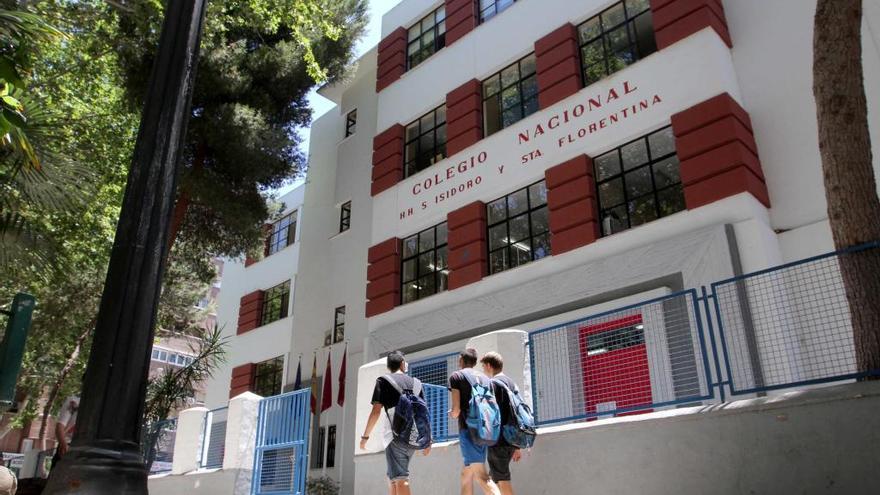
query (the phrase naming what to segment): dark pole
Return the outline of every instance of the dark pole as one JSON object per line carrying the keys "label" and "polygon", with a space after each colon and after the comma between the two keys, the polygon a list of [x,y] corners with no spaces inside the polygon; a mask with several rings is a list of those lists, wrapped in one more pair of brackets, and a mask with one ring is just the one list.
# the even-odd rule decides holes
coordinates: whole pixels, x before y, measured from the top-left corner
{"label": "dark pole", "polygon": [[147,376],[170,221],[174,203],[178,163],[189,117],[191,96],[206,0],[169,0],[157,54],[151,76],[100,307],[89,361],[85,376],[75,435],[69,451],[52,471],[45,494],[147,494],[147,474],[139,446]]}

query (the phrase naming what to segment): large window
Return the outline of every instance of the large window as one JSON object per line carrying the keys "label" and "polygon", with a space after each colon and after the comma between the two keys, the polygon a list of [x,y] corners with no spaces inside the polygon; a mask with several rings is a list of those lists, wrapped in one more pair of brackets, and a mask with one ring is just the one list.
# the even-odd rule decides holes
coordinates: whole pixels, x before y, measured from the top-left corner
{"label": "large window", "polygon": [[346,125],[345,138],[355,134],[357,125],[357,108],[348,113],[346,117]]}
{"label": "large window", "polygon": [[272,224],[272,231],[269,238],[268,255],[274,254],[288,246],[294,243],[296,230],[297,216],[297,212],[294,211]]}
{"label": "large window", "polygon": [[446,123],[446,107],[443,105],[429,112],[406,127],[405,162],[405,176],[408,177],[427,168],[446,157],[447,128]]}
{"label": "large window", "polygon": [[585,87],[657,51],[649,0],[626,0],[615,4],[597,15],[587,20],[578,27]]}
{"label": "large window", "polygon": [[336,425],[329,425],[327,428],[327,438],[326,461],[325,466],[328,468],[332,468],[335,466],[336,444]]}
{"label": "large window", "polygon": [[448,275],[447,225],[445,222],[403,240],[402,283],[402,303],[408,303],[446,290]]}
{"label": "large window", "polygon": [[538,97],[538,88],[536,72],[536,57],[533,53],[511,65],[494,75],[483,81],[483,99],[484,133],[487,137],[502,129],[507,127],[536,112],[539,108]]}
{"label": "large window", "polygon": [[335,343],[342,342],[345,337],[345,323],[346,307],[342,306],[335,309],[334,321],[333,342]]}
{"label": "large window", "polygon": [[425,17],[409,29],[408,36],[407,64],[408,70],[415,67],[439,50],[445,47],[445,35],[446,31],[445,20],[445,7],[442,6]]}
{"label": "large window", "polygon": [[267,397],[276,395],[281,392],[282,384],[283,366],[284,360],[281,356],[255,364],[254,377],[254,388],[253,392],[260,396]]}
{"label": "large window", "polygon": [[339,233],[344,232],[350,229],[351,223],[351,217],[352,209],[351,200],[341,205],[340,212],[340,218]]}
{"label": "large window", "polygon": [[315,441],[312,468],[315,469],[320,469],[324,467],[324,459],[326,436],[326,427],[318,427]]}
{"label": "large window", "polygon": [[290,281],[285,282],[265,291],[262,308],[261,325],[266,325],[275,321],[279,320],[288,316],[290,291]]}
{"label": "large window", "polygon": [[543,258],[551,254],[549,234],[549,220],[547,204],[547,192],[545,182],[541,181],[487,204],[489,248],[489,261],[490,273],[493,274]]}
{"label": "large window", "polygon": [[487,21],[513,4],[516,0],[479,0],[480,20],[481,23]]}
{"label": "large window", "polygon": [[680,166],[676,153],[672,127],[667,127],[604,154],[594,159],[595,175],[597,183],[603,235],[610,235],[686,209],[680,175]]}

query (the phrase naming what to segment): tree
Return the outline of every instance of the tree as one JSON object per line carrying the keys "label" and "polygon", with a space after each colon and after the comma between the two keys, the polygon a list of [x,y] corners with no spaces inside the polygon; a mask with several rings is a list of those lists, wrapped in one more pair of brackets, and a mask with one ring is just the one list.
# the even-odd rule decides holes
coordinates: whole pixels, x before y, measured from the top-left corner
{"label": "tree", "polygon": [[[870,242],[880,241],[880,206],[872,164],[872,156],[862,62],[862,0],[818,0],[814,30],[814,86],[819,132],[819,145],[822,161],[829,220],[835,244],[839,250]],[[864,372],[880,370],[880,259],[880,247],[840,256],[840,267],[850,309],[858,370]]]}
{"label": "tree", "polygon": [[[177,238],[198,251],[234,257],[259,248],[264,234],[262,226],[269,215],[266,193],[301,173],[306,165],[296,129],[310,124],[311,112],[305,96],[318,83],[340,81],[352,61],[354,44],[362,33],[366,19],[365,0],[249,0],[209,3],[193,100],[193,110],[187,136],[187,147],[171,233],[171,245]],[[120,12],[120,33],[128,33],[119,40],[119,54],[132,103],[139,104],[151,64],[161,8],[153,3],[132,3],[129,11]]]}

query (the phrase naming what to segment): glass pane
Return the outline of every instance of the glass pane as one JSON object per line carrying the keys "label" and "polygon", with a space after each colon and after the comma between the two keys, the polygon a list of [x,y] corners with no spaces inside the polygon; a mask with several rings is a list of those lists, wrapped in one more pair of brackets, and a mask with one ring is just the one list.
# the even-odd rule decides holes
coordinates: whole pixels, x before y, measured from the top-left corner
{"label": "glass pane", "polygon": [[427,52],[427,54],[432,54],[434,51],[434,45],[435,31],[431,28],[426,28],[422,27],[425,31],[421,38],[421,45]]}
{"label": "glass pane", "polygon": [[420,119],[421,131],[424,132],[428,132],[429,130],[434,128],[434,113],[430,112],[424,116]]}
{"label": "glass pane", "polygon": [[439,270],[446,270],[448,266],[448,251],[446,247],[442,247],[437,250],[436,259],[436,268]]}
{"label": "glass pane", "polygon": [[508,216],[513,217],[528,210],[528,196],[527,189],[522,189],[511,194],[507,197],[508,203]]}
{"label": "glass pane", "polygon": [[533,208],[537,207],[541,205],[546,204],[547,200],[547,193],[546,184],[544,180],[529,187],[529,191],[530,207]]}
{"label": "glass pane", "polygon": [[652,14],[650,11],[641,15],[636,19],[634,28],[636,32],[635,40],[638,48],[639,56],[643,58],[657,51],[657,46],[653,26]]}
{"label": "glass pane", "polygon": [[522,119],[522,111],[521,106],[517,105],[512,108],[503,112],[502,117],[502,128],[505,128],[517,122]]}
{"label": "glass pane", "polygon": [[495,94],[500,91],[500,79],[498,76],[494,76],[483,82],[483,90],[484,98]]}
{"label": "glass pane", "polygon": [[437,290],[438,293],[447,290],[448,286],[448,273],[442,272],[437,274],[437,281],[438,285]]}
{"label": "glass pane", "polygon": [[489,249],[492,250],[497,249],[508,244],[507,233],[507,223],[503,223],[489,229]]}
{"label": "glass pane", "polygon": [[522,81],[521,88],[523,89],[521,90],[522,98],[525,99],[532,97],[538,94],[538,88],[537,77],[530,77]]}
{"label": "glass pane", "polygon": [[625,180],[628,198],[635,198],[652,192],[653,190],[651,172],[649,167],[645,167],[625,175]]}
{"label": "glass pane", "polygon": [[504,220],[507,218],[506,198],[502,198],[487,205],[488,223],[491,225]]}
{"label": "glass pane", "polygon": [[404,284],[403,288],[403,292],[402,296],[404,304],[410,302],[418,300],[418,285],[413,282],[408,283]]}
{"label": "glass pane", "polygon": [[435,114],[435,120],[437,126],[446,122],[446,106],[444,105],[436,109]]}
{"label": "glass pane", "polygon": [[436,133],[435,142],[436,140],[436,147],[440,148],[439,151],[435,151],[435,154],[441,154],[444,158],[446,155],[446,147],[445,147],[447,140],[447,126],[444,124],[437,128]]}
{"label": "glass pane", "polygon": [[500,108],[500,99],[496,96],[489,99],[484,102],[484,123],[485,135],[489,136],[501,129]]}
{"label": "glass pane", "polygon": [[412,236],[412,237],[405,239],[403,243],[403,257],[408,258],[414,256],[417,252],[417,242],[418,236]]}
{"label": "glass pane", "polygon": [[649,0],[626,0],[625,4],[626,6],[627,15],[631,18],[640,13],[650,8],[650,4]]}
{"label": "glass pane", "polygon": [[621,148],[621,152],[624,170],[629,170],[645,163],[648,161],[648,153],[646,144],[644,139],[640,139]]}
{"label": "glass pane", "polygon": [[[446,16],[445,11],[445,7],[439,7],[435,13],[435,21],[439,23],[440,22],[444,20],[445,20]],[[642,1],[646,2],[649,0],[643,0]]]}
{"label": "glass pane", "polygon": [[523,78],[536,73],[536,54],[531,54],[523,59],[520,63],[520,77]]}
{"label": "glass pane", "polygon": [[514,244],[510,249],[510,266],[514,267],[522,265],[532,261],[532,256],[530,243],[527,239],[526,241]]}
{"label": "glass pane", "polygon": [[653,195],[649,195],[633,200],[628,203],[628,209],[630,217],[630,223],[632,227],[644,224],[656,219],[657,215]]}
{"label": "glass pane", "polygon": [[597,16],[588,20],[579,26],[579,37],[582,44],[592,40],[599,36],[601,32],[600,18]]}
{"label": "glass pane", "polygon": [[551,254],[551,247],[550,245],[549,234],[542,234],[537,236],[533,240],[533,258],[536,260],[541,259]]}
{"label": "glass pane", "polygon": [[675,152],[675,142],[673,132],[671,127],[668,127],[649,136],[649,142],[652,158],[656,159]]}
{"label": "glass pane", "polygon": [[547,207],[543,207],[531,213],[532,228],[532,232],[536,234],[549,231],[549,222],[548,211]]}
{"label": "glass pane", "polygon": [[606,68],[604,62],[599,63],[591,66],[586,69],[584,74],[586,85],[589,85],[596,82],[600,80],[606,76]]}
{"label": "glass pane", "polygon": [[508,268],[509,264],[508,256],[507,252],[507,248],[503,248],[499,250],[490,253],[490,273],[497,273],[502,271]]}
{"label": "glass pane", "polygon": [[537,96],[533,96],[523,102],[523,117],[527,117],[533,114],[539,110],[539,102]]}
{"label": "glass pane", "polygon": [[619,178],[600,185],[599,190],[600,207],[603,209],[607,209],[620,204],[624,202],[623,187],[622,180]]}
{"label": "glass pane", "polygon": [[631,49],[627,49],[611,55],[608,60],[608,67],[609,73],[614,73],[623,69],[634,62],[636,59]]}
{"label": "glass pane", "polygon": [[660,189],[680,182],[680,166],[677,157],[673,156],[653,165],[656,187]]}
{"label": "glass pane", "polygon": [[408,39],[410,42],[415,40],[420,37],[421,31],[420,24],[416,24],[416,25],[410,28],[408,34],[409,38]]}
{"label": "glass pane", "polygon": [[627,229],[627,214],[624,206],[620,206],[615,208],[605,211],[603,215],[602,228],[604,235],[610,235]]}
{"label": "glass pane", "polygon": [[406,129],[406,141],[408,142],[416,140],[420,134],[418,122],[409,125]]}
{"label": "glass pane", "polygon": [[409,163],[417,158],[418,154],[418,142],[417,140],[408,144],[405,148],[405,162]]}
{"label": "glass pane", "polygon": [[608,33],[605,38],[607,43],[606,45],[608,49],[609,53],[617,52],[625,49],[629,47],[630,43],[628,32],[628,26],[624,25]]}
{"label": "glass pane", "polygon": [[433,27],[435,23],[435,20],[433,16],[429,16],[422,20],[421,25],[422,32],[424,35],[433,34]]}
{"label": "glass pane", "polygon": [[624,4],[621,2],[604,11],[601,15],[603,28],[607,31],[609,29],[621,23],[625,20]]}
{"label": "glass pane", "polygon": [[427,253],[421,254],[418,259],[419,260],[418,267],[419,271],[419,275],[423,275],[435,271],[434,256],[434,252],[432,251]]}
{"label": "glass pane", "polygon": [[446,244],[448,235],[447,226],[445,222],[437,226],[436,231],[436,243],[438,246]]}
{"label": "glass pane", "polygon": [[416,260],[412,259],[407,261],[403,263],[403,269],[402,280],[405,282],[410,282],[416,278]]}
{"label": "glass pane", "polygon": [[519,88],[515,85],[502,91],[501,96],[501,100],[502,108],[505,110],[511,109],[513,107],[518,107],[521,101],[520,96]]}
{"label": "glass pane", "polygon": [[510,240],[513,243],[521,241],[530,237],[529,225],[529,215],[521,215],[510,220],[509,226]]}
{"label": "glass pane", "polygon": [[518,64],[514,64],[504,69],[501,73],[501,85],[503,89],[514,84],[520,79],[519,75]]}
{"label": "glass pane", "polygon": [[433,133],[428,133],[421,136],[419,140],[420,152],[423,156],[426,155],[430,156],[433,152],[434,144],[434,137]]}
{"label": "glass pane", "polygon": [[601,38],[582,47],[582,64],[587,67],[604,62],[604,51]]}
{"label": "glass pane", "polygon": [[420,297],[425,297],[436,293],[436,277],[433,273],[419,279],[420,293]]}
{"label": "glass pane", "polygon": [[425,252],[431,250],[435,247],[434,237],[435,237],[433,228],[419,234],[419,248],[420,252]]}
{"label": "glass pane", "polygon": [[663,216],[670,215],[686,209],[685,200],[681,184],[680,184],[665,190],[658,192],[660,214]]}

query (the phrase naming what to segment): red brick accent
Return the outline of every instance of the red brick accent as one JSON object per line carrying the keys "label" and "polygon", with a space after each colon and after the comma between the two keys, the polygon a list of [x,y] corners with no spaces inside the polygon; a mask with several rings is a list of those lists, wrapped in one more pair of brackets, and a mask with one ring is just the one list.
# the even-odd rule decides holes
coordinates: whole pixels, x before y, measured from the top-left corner
{"label": "red brick accent", "polygon": [[402,27],[399,27],[380,42],[378,46],[378,62],[376,92],[380,92],[387,87],[400,78],[406,71],[407,30]]}
{"label": "red brick accent", "polygon": [[767,190],[750,119],[746,111],[728,94],[724,93],[673,116],[672,125],[676,140],[677,153],[681,163],[681,174],[687,208],[692,209],[747,191],[769,208],[770,202]]}
{"label": "red brick accent", "polygon": [[371,194],[375,196],[397,184],[403,177],[404,155],[404,135],[405,129],[401,124],[396,124],[374,137],[372,161],[373,164]]}
{"label": "red brick accent", "polygon": [[446,24],[446,46],[451,45],[477,27],[478,20],[475,0],[445,0]]}
{"label": "red brick accent", "polygon": [[248,267],[256,263],[258,261],[247,254],[244,263],[245,267]]}
{"label": "red brick accent", "polygon": [[446,95],[447,112],[447,154],[451,156],[477,143],[483,137],[482,120],[482,83],[474,78]]}
{"label": "red brick accent", "polygon": [[237,331],[237,335],[243,334],[260,326],[262,307],[264,295],[263,291],[257,291],[246,295],[240,299],[239,317]]}
{"label": "red brick accent", "polygon": [[574,25],[568,23],[542,38],[535,43],[535,50],[537,62],[537,76],[539,91],[539,103],[542,110],[578,92],[583,86],[580,63],[577,30]]}
{"label": "red brick accent", "polygon": [[663,49],[707,27],[714,29],[726,44],[732,48],[732,42],[729,32],[721,0],[650,0],[656,39],[659,50]]}
{"label": "red brick accent", "polygon": [[554,256],[594,242],[599,236],[598,206],[593,175],[593,163],[590,157],[583,155],[549,169],[545,173],[548,196],[548,202],[551,238],[551,248]]}
{"label": "red brick accent", "polygon": [[478,281],[488,275],[487,242],[487,222],[486,207],[483,202],[477,201],[449,213],[447,218],[448,232],[449,266],[451,271],[448,282],[450,291]]}
{"label": "red brick accent", "polygon": [[401,296],[400,291],[401,243],[398,238],[392,238],[370,248],[368,254],[368,263],[369,261],[366,295],[368,301],[366,305],[366,314],[368,318],[391,310],[400,305]]}
{"label": "red brick accent", "polygon": [[254,386],[255,365],[253,363],[249,363],[233,368],[231,377],[229,397],[232,398],[245,392],[252,391]]}

